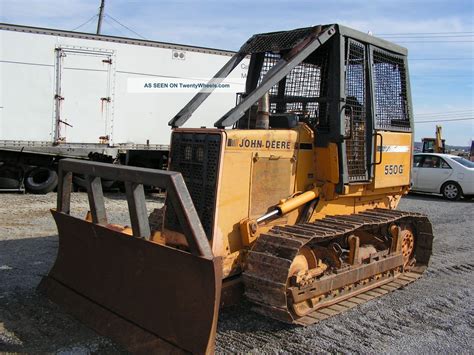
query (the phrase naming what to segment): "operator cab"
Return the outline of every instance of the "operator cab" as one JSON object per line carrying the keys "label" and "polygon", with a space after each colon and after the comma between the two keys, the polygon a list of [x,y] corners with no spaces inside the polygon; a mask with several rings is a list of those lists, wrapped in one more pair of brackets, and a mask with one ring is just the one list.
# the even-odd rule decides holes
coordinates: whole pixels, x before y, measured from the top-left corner
{"label": "operator cab", "polygon": [[[314,133],[314,147],[316,154],[323,155],[336,151],[339,177],[336,183],[337,193],[343,193],[345,186],[357,184],[374,184],[372,188],[409,185],[410,157],[412,146],[412,110],[407,63],[407,50],[395,44],[337,24],[331,24],[255,35],[248,40],[209,83],[221,83],[243,59],[250,56],[245,92],[240,95],[236,106],[214,123],[215,128],[259,129],[291,129],[304,122]],[[210,94],[209,90],[204,90],[195,96],[169,123],[174,128],[182,126]],[[328,178],[323,175],[316,177],[324,181]],[[322,159],[334,160],[331,156]],[[330,148],[333,144],[337,149]]]}

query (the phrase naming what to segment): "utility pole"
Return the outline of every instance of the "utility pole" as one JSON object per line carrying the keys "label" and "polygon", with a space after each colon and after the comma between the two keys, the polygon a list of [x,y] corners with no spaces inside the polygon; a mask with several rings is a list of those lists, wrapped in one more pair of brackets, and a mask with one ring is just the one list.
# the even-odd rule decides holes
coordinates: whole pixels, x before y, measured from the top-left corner
{"label": "utility pole", "polygon": [[103,17],[103,13],[105,0],[101,0],[101,5],[100,5],[98,21],[97,28],[97,34],[100,34],[102,22]]}

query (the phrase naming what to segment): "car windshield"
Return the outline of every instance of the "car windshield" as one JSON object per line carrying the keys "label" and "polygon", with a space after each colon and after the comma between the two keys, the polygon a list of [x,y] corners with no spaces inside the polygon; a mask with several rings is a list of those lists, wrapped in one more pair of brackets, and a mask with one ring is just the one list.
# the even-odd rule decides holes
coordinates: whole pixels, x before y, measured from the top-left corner
{"label": "car windshield", "polygon": [[470,168],[474,168],[474,162],[472,162],[464,158],[460,157],[455,157],[451,159],[458,163],[466,167]]}

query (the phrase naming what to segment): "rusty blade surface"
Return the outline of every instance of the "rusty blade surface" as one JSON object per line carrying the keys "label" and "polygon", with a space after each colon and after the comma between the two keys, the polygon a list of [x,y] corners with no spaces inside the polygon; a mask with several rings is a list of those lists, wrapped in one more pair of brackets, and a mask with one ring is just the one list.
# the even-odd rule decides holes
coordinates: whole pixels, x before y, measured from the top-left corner
{"label": "rusty blade surface", "polygon": [[[48,277],[99,306],[156,336],[177,349],[195,353],[208,353],[214,351],[214,347],[222,280],[220,259],[210,259],[193,255],[189,253],[123,234],[101,226],[52,210],[58,228],[59,238],[59,247],[57,259]],[[152,352],[161,349],[147,349]],[[48,292],[55,292],[53,287]],[[131,344],[125,344],[129,349]],[[120,343],[120,339],[113,339]]]}

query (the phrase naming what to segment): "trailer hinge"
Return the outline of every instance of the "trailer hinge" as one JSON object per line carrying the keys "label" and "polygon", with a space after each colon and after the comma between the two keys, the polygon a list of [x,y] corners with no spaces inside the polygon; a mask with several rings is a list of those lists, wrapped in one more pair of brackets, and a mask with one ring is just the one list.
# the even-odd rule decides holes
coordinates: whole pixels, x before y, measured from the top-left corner
{"label": "trailer hinge", "polygon": [[102,97],[100,100],[108,102],[111,102],[111,98],[109,97]]}
{"label": "trailer hinge", "polygon": [[112,59],[110,58],[108,59],[103,59],[102,62],[105,63],[112,64]]}
{"label": "trailer hinge", "polygon": [[57,94],[53,97],[57,100],[65,100],[63,99],[65,98],[60,95]]}

